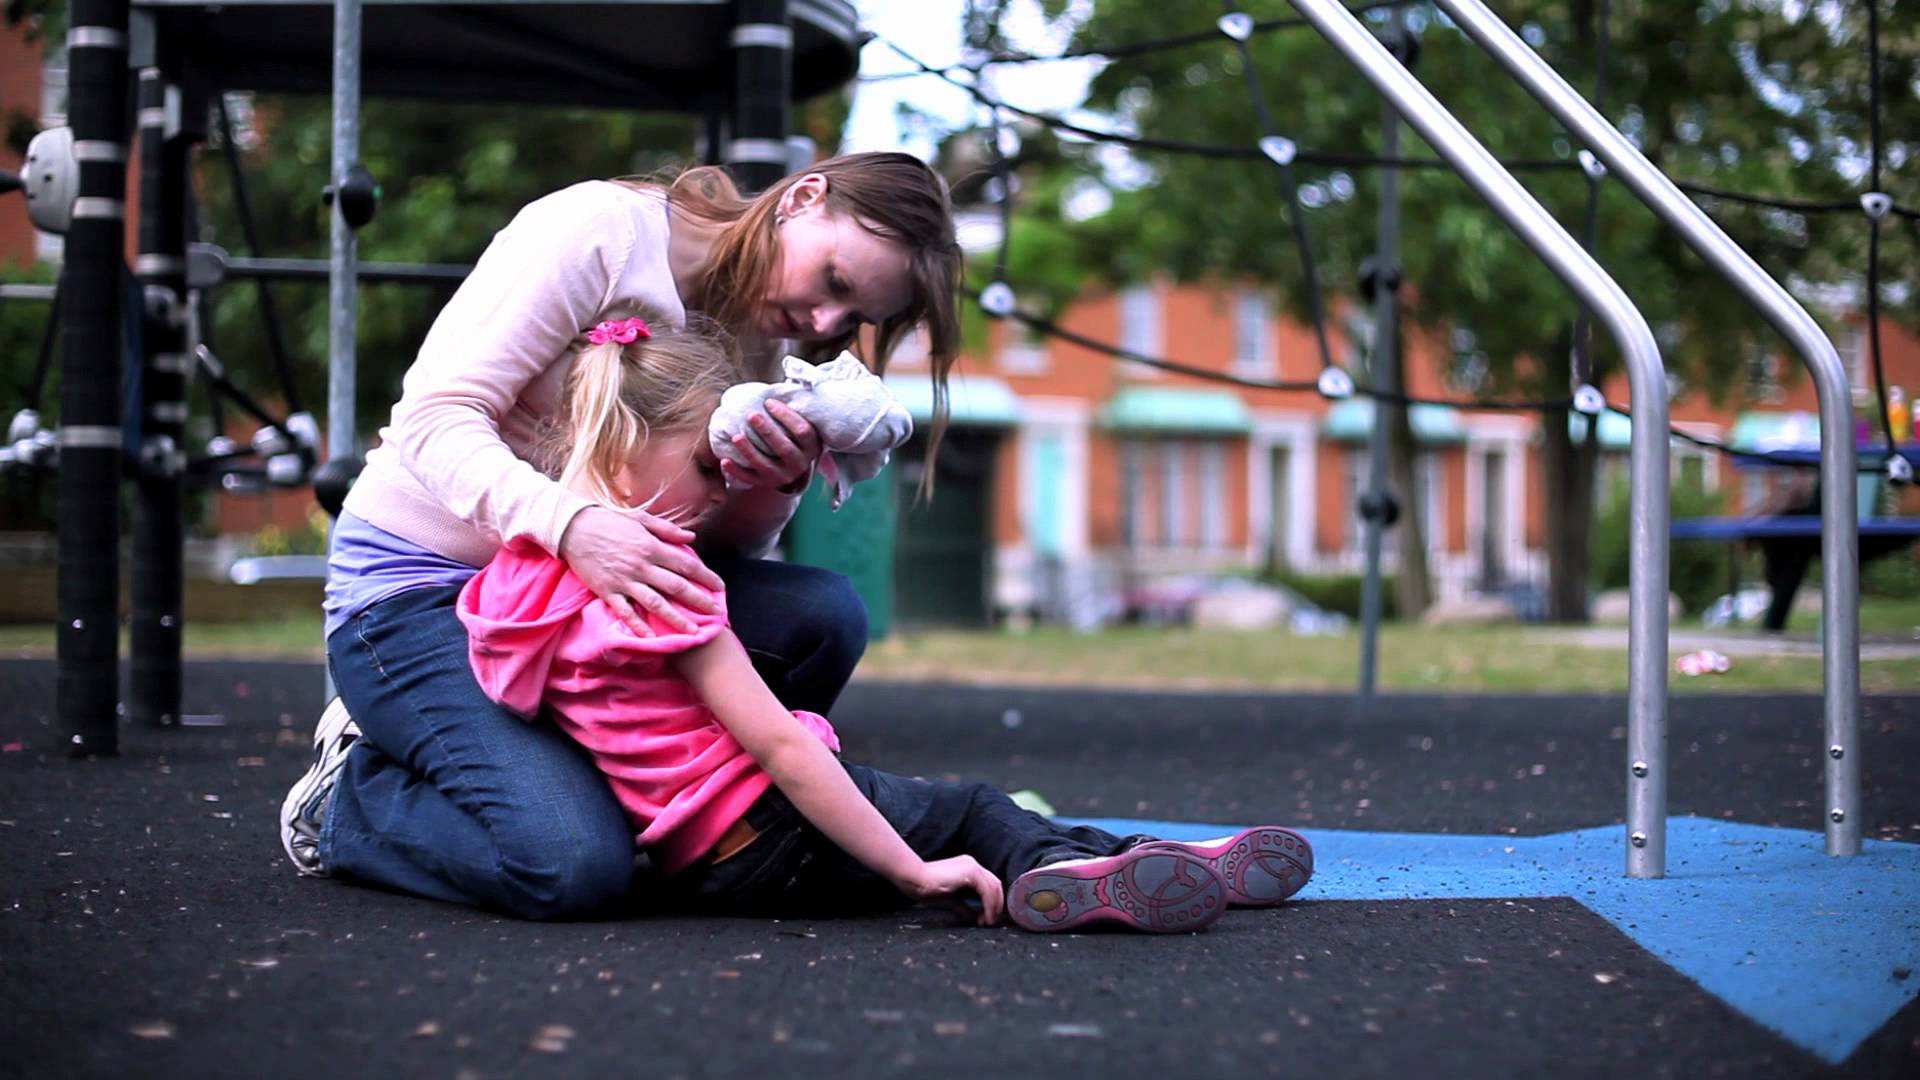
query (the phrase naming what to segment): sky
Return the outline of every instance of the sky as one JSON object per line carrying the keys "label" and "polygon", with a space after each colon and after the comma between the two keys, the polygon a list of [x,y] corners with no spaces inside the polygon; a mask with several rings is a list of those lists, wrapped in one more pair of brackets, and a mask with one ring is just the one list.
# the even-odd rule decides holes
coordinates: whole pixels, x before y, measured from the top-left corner
{"label": "sky", "polygon": [[[948,129],[980,121],[985,116],[969,94],[930,75],[916,78],[862,83],[857,88],[844,151],[900,149],[930,159],[937,132],[904,128],[896,114],[901,103],[934,116]],[[865,29],[892,41],[932,66],[941,66],[962,60],[962,22],[966,0],[855,0]],[[1096,66],[1090,60],[1047,64],[1003,65],[992,73],[991,92],[998,97],[1041,112],[1068,112],[1080,103]],[[1022,1],[1012,8],[1004,27],[1017,47],[1036,53],[1052,53],[1065,46],[1066,30],[1050,31],[1035,4]],[[863,76],[916,70],[879,39],[865,47],[860,63]]]}

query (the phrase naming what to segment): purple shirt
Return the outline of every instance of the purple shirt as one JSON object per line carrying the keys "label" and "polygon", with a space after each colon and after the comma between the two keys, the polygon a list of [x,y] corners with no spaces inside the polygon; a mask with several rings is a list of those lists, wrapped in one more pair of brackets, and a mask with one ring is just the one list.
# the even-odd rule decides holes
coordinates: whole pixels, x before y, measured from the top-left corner
{"label": "purple shirt", "polygon": [[329,637],[353,618],[379,602],[410,589],[464,584],[479,568],[433,552],[376,527],[350,512],[342,512],[335,524],[331,539],[323,609],[325,618],[324,633]]}

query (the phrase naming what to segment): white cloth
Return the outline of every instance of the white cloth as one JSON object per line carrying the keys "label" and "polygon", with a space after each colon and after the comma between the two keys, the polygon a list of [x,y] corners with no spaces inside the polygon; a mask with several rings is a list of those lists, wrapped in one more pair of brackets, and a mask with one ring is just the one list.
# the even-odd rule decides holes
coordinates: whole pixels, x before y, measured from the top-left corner
{"label": "white cloth", "polygon": [[724,394],[709,423],[710,444],[716,456],[744,464],[733,438],[744,433],[762,450],[768,449],[747,423],[751,415],[764,411],[767,401],[779,400],[798,412],[819,432],[823,449],[820,469],[832,486],[831,508],[838,510],[854,484],[874,477],[887,464],[892,449],[906,442],[914,430],[911,416],[894,398],[884,383],[853,354],[844,352],[834,360],[818,366],[791,356],[783,360],[784,379],[776,383],[750,382],[730,387]]}

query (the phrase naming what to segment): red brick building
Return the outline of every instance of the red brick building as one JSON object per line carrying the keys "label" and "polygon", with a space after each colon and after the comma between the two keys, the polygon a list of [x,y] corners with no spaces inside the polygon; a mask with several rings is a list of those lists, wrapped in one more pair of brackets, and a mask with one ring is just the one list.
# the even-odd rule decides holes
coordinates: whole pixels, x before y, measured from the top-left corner
{"label": "red brick building", "polygon": [[[1248,389],[1150,369],[1062,341],[1035,339],[1014,323],[995,324],[985,351],[962,359],[951,396],[957,443],[991,466],[940,475],[941,496],[976,501],[984,508],[978,525],[988,581],[982,610],[1060,612],[1087,598],[1176,572],[1280,566],[1305,574],[1356,573],[1362,568],[1362,531],[1353,507],[1366,481],[1370,402],[1329,402],[1316,393]],[[1412,418],[1419,450],[1417,471],[1437,594],[1445,600],[1493,583],[1544,582],[1546,505],[1538,415],[1418,406]],[[1287,381],[1313,380],[1321,369],[1312,329],[1277,315],[1259,290],[1158,284],[1089,295],[1066,310],[1061,325],[1090,338],[1222,372]],[[1752,449],[1795,434],[1818,440],[1814,388],[1793,357],[1755,357],[1743,395],[1719,406],[1683,389],[1671,406],[1673,424],[1688,433]],[[1754,513],[1769,504],[1787,471],[1737,466],[1732,459],[1674,440],[1673,471],[1727,495],[1727,513]],[[1409,391],[1418,396],[1458,399],[1467,396],[1445,382],[1450,342],[1415,335],[1406,360]],[[1920,338],[1887,322],[1881,332],[1888,383],[1920,391]],[[918,610],[909,583],[932,538],[917,534],[911,514],[902,539],[904,617],[965,617],[958,609]],[[1624,477],[1629,423],[1614,416],[1601,423],[1603,493],[1612,477]],[[888,378],[919,416],[929,412],[922,357],[899,357]],[[1861,319],[1850,317],[1836,340],[1858,387],[1872,385]],[[1345,364],[1357,351],[1335,319],[1329,327],[1335,359]],[[949,569],[958,548],[949,534],[934,545]],[[1624,376],[1604,389],[1616,404],[1630,400]],[[943,530],[956,527],[951,514],[936,518]],[[1910,491],[1904,507],[1920,512]]]}

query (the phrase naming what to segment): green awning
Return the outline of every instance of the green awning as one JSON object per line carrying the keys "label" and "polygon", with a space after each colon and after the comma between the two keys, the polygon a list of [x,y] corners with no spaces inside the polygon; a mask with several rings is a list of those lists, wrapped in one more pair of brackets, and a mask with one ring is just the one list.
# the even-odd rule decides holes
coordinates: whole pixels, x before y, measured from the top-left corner
{"label": "green awning", "polygon": [[[1599,444],[1603,450],[1614,451],[1629,450],[1631,445],[1631,420],[1626,416],[1610,411],[1600,413],[1598,430]],[[1568,416],[1569,435],[1576,444],[1584,441],[1587,435],[1588,417],[1575,411]]]}
{"label": "green awning", "polygon": [[[994,377],[954,373],[949,379],[948,398],[951,424],[965,426],[992,427],[1009,427],[1018,425],[1021,415],[1019,398],[1007,383]],[[884,381],[899,403],[904,406],[917,424],[929,424],[933,416],[933,388],[930,376],[924,371],[890,373]]]}
{"label": "green awning", "polygon": [[[1425,444],[1458,443],[1466,440],[1466,430],[1460,411],[1452,406],[1433,404],[1415,404],[1409,408],[1409,419],[1416,441]],[[1323,434],[1329,439],[1346,442],[1365,442],[1371,437],[1375,413],[1373,400],[1365,398],[1351,398],[1334,404],[1327,414],[1323,426]]]}
{"label": "green awning", "polygon": [[1098,420],[1100,426],[1121,431],[1170,434],[1231,435],[1245,434],[1251,430],[1251,419],[1244,402],[1231,391],[1187,388],[1132,386],[1119,390],[1101,411]]}
{"label": "green awning", "polygon": [[1785,412],[1747,412],[1739,415],[1730,434],[1729,445],[1736,449],[1751,452],[1767,452],[1785,450],[1818,450],[1820,446],[1820,423],[1816,414],[1803,411]]}

